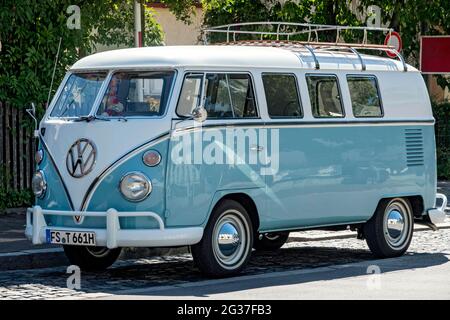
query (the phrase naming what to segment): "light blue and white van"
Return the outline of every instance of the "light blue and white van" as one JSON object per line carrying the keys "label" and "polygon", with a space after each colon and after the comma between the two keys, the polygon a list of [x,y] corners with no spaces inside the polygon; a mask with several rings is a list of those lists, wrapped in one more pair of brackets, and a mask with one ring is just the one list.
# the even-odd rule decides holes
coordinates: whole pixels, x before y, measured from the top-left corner
{"label": "light blue and white van", "polygon": [[[40,146],[36,155],[37,169],[32,181],[37,203],[27,213],[26,235],[35,244],[53,243],[62,245],[70,262],[88,270],[106,269],[117,259],[122,247],[161,247],[190,246],[196,265],[208,276],[225,276],[237,273],[244,268],[253,250],[276,250],[286,242],[290,231],[314,229],[339,230],[349,228],[358,231],[359,238],[366,239],[370,249],[377,257],[396,257],[406,252],[412,238],[414,222],[437,223],[445,217],[446,197],[436,193],[436,169],[434,121],[426,87],[419,71],[401,61],[356,53],[352,51],[279,44],[275,47],[267,45],[185,46],[137,48],[99,53],[82,59],[73,65],[63,80],[38,129]],[[436,197],[442,198],[442,205],[436,207]]]}

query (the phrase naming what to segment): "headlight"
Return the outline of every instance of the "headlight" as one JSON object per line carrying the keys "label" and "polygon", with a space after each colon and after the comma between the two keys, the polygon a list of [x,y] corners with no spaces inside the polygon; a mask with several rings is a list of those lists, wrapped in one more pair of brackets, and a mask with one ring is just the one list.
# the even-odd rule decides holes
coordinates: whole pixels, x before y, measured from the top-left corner
{"label": "headlight", "polygon": [[127,200],[135,202],[142,201],[150,194],[152,190],[152,186],[151,182],[144,174],[137,172],[131,172],[123,176],[120,182],[120,190],[123,195]]}
{"label": "headlight", "polygon": [[38,166],[41,162],[42,162],[44,154],[42,149],[38,149],[40,150],[36,151],[35,156],[35,161]]}
{"label": "headlight", "polygon": [[40,171],[35,172],[32,178],[32,189],[35,196],[40,198],[44,196],[47,188],[47,185],[46,180],[44,174],[42,170],[38,170]]}

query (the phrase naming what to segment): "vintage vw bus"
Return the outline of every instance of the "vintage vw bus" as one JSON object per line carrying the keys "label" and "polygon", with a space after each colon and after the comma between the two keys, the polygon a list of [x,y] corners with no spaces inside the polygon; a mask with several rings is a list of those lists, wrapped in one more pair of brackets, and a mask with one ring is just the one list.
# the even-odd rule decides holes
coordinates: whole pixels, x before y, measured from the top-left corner
{"label": "vintage vw bus", "polygon": [[[239,272],[249,259],[252,250],[276,250],[286,242],[290,231],[312,229],[340,230],[350,227],[366,240],[370,249],[377,257],[396,257],[406,252],[412,238],[414,222],[437,223],[445,217],[446,197],[436,193],[436,170],[434,124],[428,93],[420,72],[402,61],[359,54],[353,46],[288,43],[243,42],[239,45],[154,47],[110,51],[86,57],[74,64],[62,82],[38,129],[40,146],[36,155],[37,169],[32,181],[37,203],[27,213],[26,235],[35,244],[49,243],[62,245],[70,262],[88,270],[107,268],[117,259],[122,247],[157,247],[190,246],[196,265],[208,276],[225,276]],[[436,208],[436,197],[444,201]]]}

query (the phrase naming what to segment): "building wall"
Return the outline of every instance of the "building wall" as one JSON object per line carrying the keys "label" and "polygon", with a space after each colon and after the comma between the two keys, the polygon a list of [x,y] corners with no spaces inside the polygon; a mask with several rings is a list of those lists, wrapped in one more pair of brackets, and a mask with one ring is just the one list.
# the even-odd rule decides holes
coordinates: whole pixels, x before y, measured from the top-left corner
{"label": "building wall", "polygon": [[194,45],[199,43],[201,32],[201,27],[203,19],[203,12],[201,7],[196,8],[196,15],[192,19],[192,24],[188,25],[176,19],[176,17],[165,6],[158,4],[148,4],[155,10],[155,19],[161,26],[165,35],[165,39],[164,41],[166,45]]}

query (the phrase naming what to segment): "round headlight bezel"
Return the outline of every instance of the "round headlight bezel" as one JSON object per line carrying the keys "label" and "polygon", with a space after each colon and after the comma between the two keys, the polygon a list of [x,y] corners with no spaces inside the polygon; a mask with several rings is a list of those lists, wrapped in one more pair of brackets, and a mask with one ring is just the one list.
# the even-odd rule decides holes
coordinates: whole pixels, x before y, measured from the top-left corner
{"label": "round headlight bezel", "polygon": [[[42,198],[45,196],[47,189],[47,183],[44,172],[42,170],[38,170],[33,174],[32,181],[32,190],[34,194],[37,198]],[[35,187],[36,185],[34,181],[36,177],[40,177],[40,183],[39,181],[40,189],[41,190],[37,190]]]}
{"label": "round headlight bezel", "polygon": [[[119,183],[119,190],[121,194],[127,201],[134,202],[140,202],[144,200],[149,196],[152,191],[153,187],[150,179],[146,175],[141,172],[133,171],[134,172],[129,172],[123,175]],[[145,183],[145,187],[144,192],[139,195],[139,197],[132,197],[132,191],[130,191],[130,185],[125,185],[132,182],[138,182]],[[134,181],[130,180],[134,178]]]}

